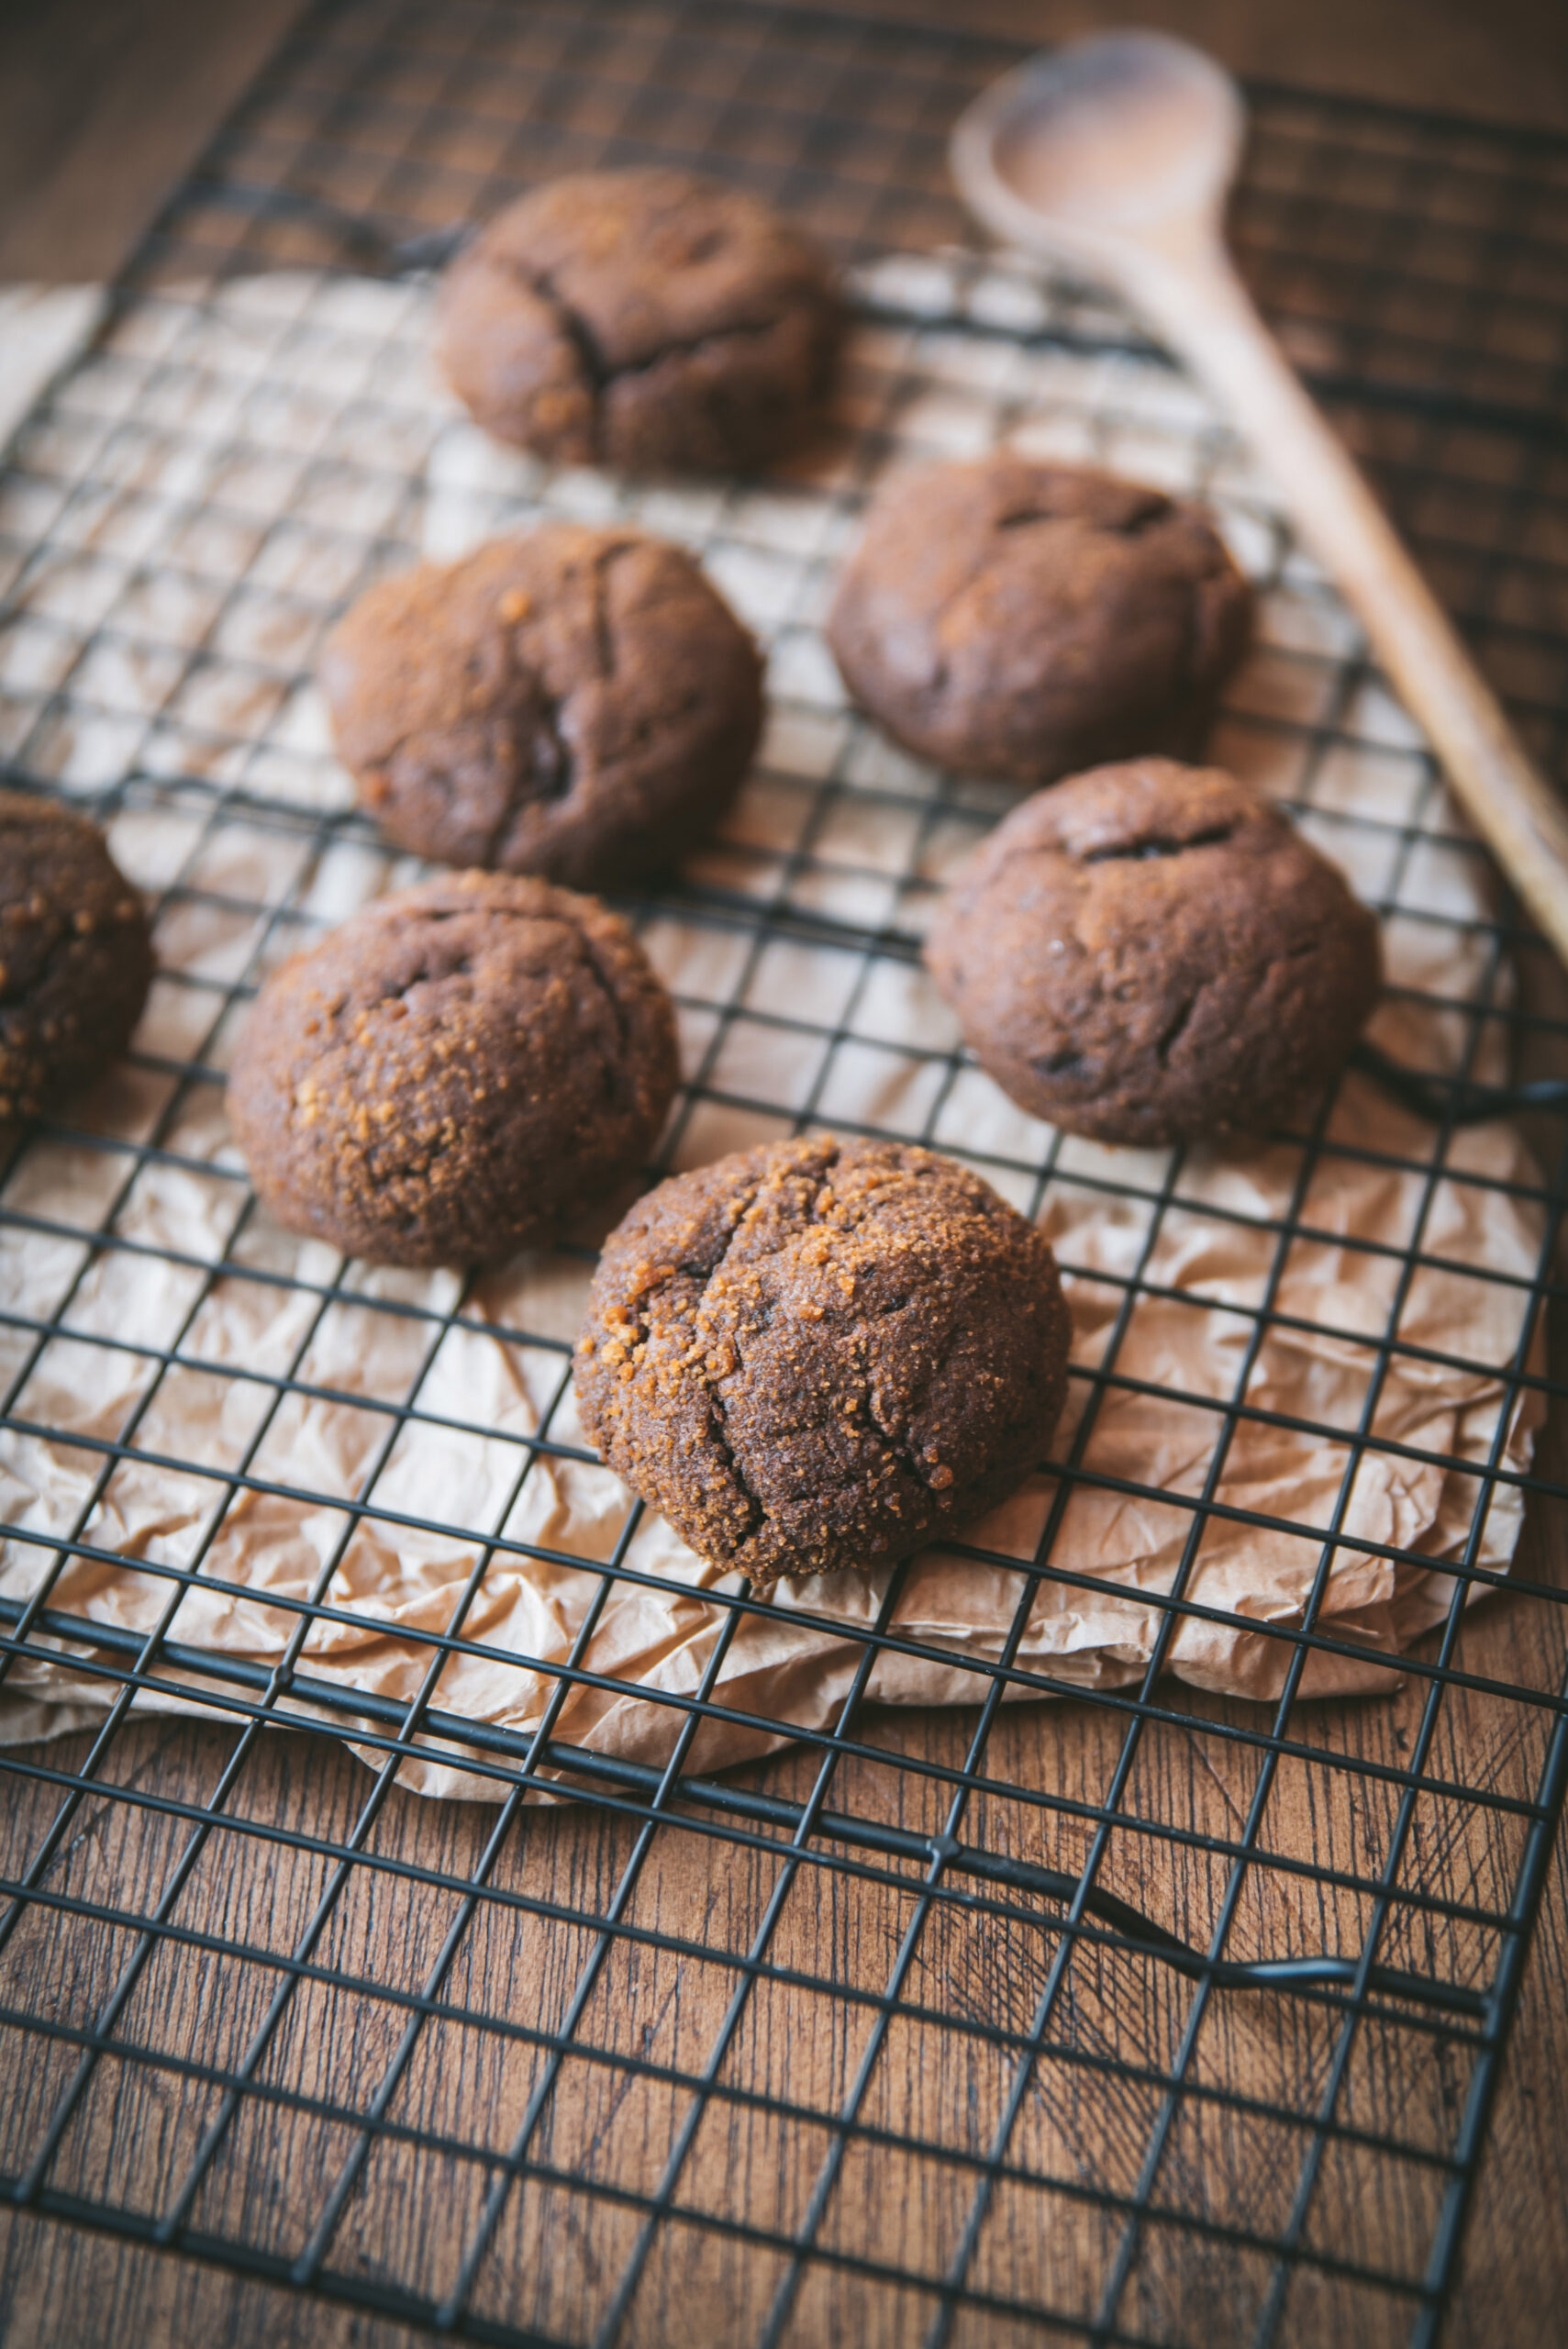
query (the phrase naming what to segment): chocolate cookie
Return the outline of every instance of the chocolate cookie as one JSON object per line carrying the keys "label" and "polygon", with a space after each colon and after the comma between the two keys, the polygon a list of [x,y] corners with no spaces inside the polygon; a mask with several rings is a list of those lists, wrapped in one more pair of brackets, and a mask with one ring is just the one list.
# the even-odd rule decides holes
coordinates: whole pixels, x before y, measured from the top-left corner
{"label": "chocolate cookie", "polygon": [[1220,540],[1197,508],[1101,472],[1034,462],[1002,451],[978,462],[943,464],[891,482],[873,506],[862,541],[842,573],[827,629],[832,651],[851,692],[900,743],[934,761],[976,774],[1038,785],[1098,762],[1156,750],[1185,754],[1197,749],[1220,685],[1246,649],[1251,592]]}
{"label": "chocolate cookie", "polygon": [[452,387],[485,429],[561,462],[608,464],[629,470],[750,470],[788,440],[826,388],[840,328],[840,310],[824,259],[765,205],[738,190],[682,171],[652,169],[570,175],[538,189],[498,214],[446,272],[438,311],[439,358]]}
{"label": "chocolate cookie", "polygon": [[673,1006],[628,928],[600,905],[530,878],[472,873],[443,877],[379,900],[271,974],[240,1037],[228,1089],[229,1112],[257,1191],[281,1223],[374,1261],[416,1265],[500,1260],[606,1192],[641,1163],[659,1131],[678,1076]]}
{"label": "chocolate cookie", "polygon": [[1268,1123],[1340,1068],[1371,1008],[1381,980],[1377,923],[1332,868],[1269,803],[1227,774],[1151,758],[1095,770],[1029,798],[989,835],[940,908],[927,942],[927,962],[982,1064],[1020,1107],[1069,1130],[1108,1141],[1158,1146]]}
{"label": "chocolate cookie", "polygon": [[0,792],[0,1122],[35,1115],[99,1074],[126,1046],[145,1005],[153,965],[150,928],[141,902],[115,864],[96,826],[53,801]]}
{"label": "chocolate cookie", "polygon": [[594,1283],[574,1372],[584,1424],[611,1466],[706,1559],[768,1586],[779,1576],[870,1567],[951,1532],[1002,1498],[1042,1459],[1063,1401],[1070,1330],[1054,1260],[1041,1234],[972,1173],[924,1149],[819,1135],[745,1151],[663,1184],[639,1203],[608,1241]]}
{"label": "chocolate cookie", "polygon": [[639,880],[667,864],[709,828],[739,788],[762,728],[761,661],[751,639],[682,550],[630,530],[597,530],[561,522],[486,544],[452,565],[425,564],[368,590],[328,638],[319,673],[341,757],[355,776],[361,799],[399,845],[438,861],[534,873],[580,886]]}

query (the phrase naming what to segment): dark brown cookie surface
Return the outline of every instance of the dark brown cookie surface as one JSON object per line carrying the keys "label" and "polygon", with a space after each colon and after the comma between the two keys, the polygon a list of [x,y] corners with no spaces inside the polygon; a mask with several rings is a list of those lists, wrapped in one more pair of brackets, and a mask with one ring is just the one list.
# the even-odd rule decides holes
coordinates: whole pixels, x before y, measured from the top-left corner
{"label": "dark brown cookie surface", "polygon": [[974,1174],[924,1149],[818,1135],[746,1151],[662,1184],[630,1212],[605,1247],[577,1350],[575,1378],[584,1424],[611,1466],[704,1557],[766,1586],[780,1575],[871,1566],[952,1531],[1005,1497],[1043,1457],[1063,1400],[1070,1326],[1051,1252],[1040,1234]]}
{"label": "dark brown cookie surface", "polygon": [[750,469],[791,439],[825,389],[840,332],[840,312],[823,258],[765,205],[736,189],[680,171],[655,169],[575,174],[548,184],[503,210],[450,267],[440,293],[439,357],[452,387],[485,429],[561,462],[601,462],[634,471]]}
{"label": "dark brown cookie surface", "polygon": [[52,802],[20,794],[0,793],[0,1121],[36,1115],[97,1074],[127,1045],[145,1003],[153,966],[150,929],[141,901],[115,865],[99,829],[84,818]]}
{"label": "dark brown cookie surface", "polygon": [[1219,687],[1246,647],[1251,591],[1199,510],[1105,473],[1038,462],[1002,452],[976,462],[942,464],[892,481],[873,505],[860,545],[843,570],[828,626],[830,646],[851,692],[896,740],[921,755],[973,774],[1038,785],[1108,759],[1157,750],[1186,754],[1197,747]]}
{"label": "dark brown cookie surface", "polygon": [[328,640],[319,674],[341,756],[355,776],[361,799],[399,845],[438,861],[533,873],[579,887],[637,880],[665,867],[707,830],[735,794],[754,749],[762,723],[761,662],[752,640],[684,551],[639,533],[560,523],[486,544],[452,565],[423,564],[363,594]]}
{"label": "dark brown cookie surface", "polygon": [[941,907],[927,941],[927,962],[980,1062],[1016,1103],[1069,1130],[1108,1141],[1156,1146],[1264,1124],[1289,1110],[1343,1063],[1381,984],[1377,923],[1332,868],[1269,803],[1227,774],[1151,758],[1084,774],[1025,800],[987,838]]}
{"label": "dark brown cookie surface", "polygon": [[603,907],[531,878],[475,873],[441,878],[379,900],[271,974],[241,1033],[228,1089],[229,1113],[258,1192],[281,1223],[375,1261],[413,1265],[497,1261],[601,1196],[642,1162],[661,1126],[678,1076],[673,1006],[628,929]]}

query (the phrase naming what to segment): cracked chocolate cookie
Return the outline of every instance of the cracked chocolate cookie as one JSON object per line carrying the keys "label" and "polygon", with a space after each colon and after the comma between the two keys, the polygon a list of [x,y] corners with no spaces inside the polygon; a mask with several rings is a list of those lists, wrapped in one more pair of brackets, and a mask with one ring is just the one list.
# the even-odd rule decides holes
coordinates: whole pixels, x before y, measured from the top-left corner
{"label": "cracked chocolate cookie", "polygon": [[533,873],[579,887],[638,881],[666,866],[706,833],[734,796],[755,748],[762,722],[762,663],[753,641],[683,550],[639,533],[559,523],[488,543],[452,565],[426,564],[373,587],[355,603],[326,643],[319,674],[339,750],[364,806],[400,846],[439,862]]}
{"label": "cracked chocolate cookie", "polygon": [[36,1115],[95,1076],[124,1050],[144,1007],[153,967],[150,936],[144,907],[112,860],[100,830],[83,816],[50,801],[21,794],[0,793],[0,1123]]}
{"label": "cracked chocolate cookie", "polygon": [[1064,1398],[1070,1326],[1052,1253],[1040,1233],[975,1175],[926,1149],[818,1135],[745,1151],[662,1184],[630,1212],[605,1246],[578,1346],[574,1376],[584,1424],[610,1465],[706,1559],[766,1587],[780,1576],[870,1567],[952,1532],[1006,1496],[1043,1458]]}
{"label": "cracked chocolate cookie", "polygon": [[1002,451],[977,462],[946,463],[893,480],[873,503],[861,543],[842,572],[827,629],[832,651],[851,694],[902,744],[930,760],[977,774],[1039,785],[1097,763],[1156,750],[1186,755],[1197,749],[1221,685],[1243,654],[1251,625],[1251,591],[1212,528],[1195,507],[1106,473],[1038,462]]}
{"label": "cracked chocolate cookie", "polygon": [[501,1260],[606,1193],[643,1161],[661,1127],[678,1078],[673,1008],[628,929],[601,905],[532,878],[474,873],[446,876],[377,901],[271,974],[240,1036],[228,1089],[229,1113],[257,1191],[280,1223],[373,1261],[416,1266]]}
{"label": "cracked chocolate cookie", "polygon": [[1269,1123],[1340,1068],[1370,1010],[1381,982],[1377,923],[1334,870],[1269,803],[1227,774],[1151,758],[1093,771],[1025,800],[987,838],[940,909],[927,941],[927,963],[983,1066],[1021,1108],[1066,1130],[1106,1141],[1155,1147]]}
{"label": "cracked chocolate cookie", "polygon": [[452,387],[484,429],[560,462],[607,464],[631,471],[754,469],[791,439],[827,388],[842,318],[822,256],[766,206],[739,190],[681,171],[655,169],[567,175],[536,190],[499,213],[447,270],[438,310],[439,358]]}

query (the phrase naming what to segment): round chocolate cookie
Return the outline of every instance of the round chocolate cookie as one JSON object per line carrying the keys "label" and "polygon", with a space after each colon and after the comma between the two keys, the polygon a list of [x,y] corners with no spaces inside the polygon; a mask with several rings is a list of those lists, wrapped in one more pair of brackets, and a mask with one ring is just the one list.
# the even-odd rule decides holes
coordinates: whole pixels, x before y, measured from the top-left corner
{"label": "round chocolate cookie", "polygon": [[451,386],[485,429],[561,462],[605,463],[633,471],[752,469],[789,440],[826,388],[841,326],[840,308],[823,257],[762,202],[724,184],[676,170],[653,169],[572,174],[539,188],[500,212],[448,268],[439,304],[439,357]]}
{"label": "round chocolate cookie", "polygon": [[328,639],[319,673],[341,757],[355,776],[361,800],[399,845],[438,861],[540,874],[579,887],[641,879],[668,864],[709,828],[738,790],[760,733],[762,662],[752,640],[684,551],[639,533],[559,523],[488,543],[452,565],[425,564],[368,590]]}
{"label": "round chocolate cookie", "polygon": [[125,1048],[145,1005],[153,966],[150,935],[143,906],[116,865],[96,826],[71,810],[39,797],[0,792],[0,1122],[35,1115],[95,1076]]}
{"label": "round chocolate cookie", "polygon": [[282,1224],[375,1261],[409,1265],[497,1261],[601,1196],[641,1163],[658,1133],[678,1078],[673,1008],[628,929],[600,905],[531,878],[471,873],[443,877],[379,900],[272,974],[240,1036],[228,1088],[229,1114],[258,1193]]}
{"label": "round chocolate cookie", "polygon": [[1043,1458],[1064,1397],[1070,1327],[1052,1253],[1040,1233],[971,1172],[922,1148],[817,1136],[744,1151],[663,1184],[638,1204],[606,1244],[577,1348],[575,1378],[584,1425],[611,1466],[705,1558],[765,1586],[780,1576],[871,1567],[953,1531],[1006,1496]]}
{"label": "round chocolate cookie", "polygon": [[1227,774],[1151,758],[1098,769],[1026,799],[988,836],[939,911],[925,949],[929,968],[982,1064],[1018,1106],[1069,1130],[1107,1141],[1154,1147],[1268,1123],[1340,1068],[1373,1002],[1381,979],[1377,922],[1334,870],[1267,801]]}
{"label": "round chocolate cookie", "polygon": [[1155,750],[1185,754],[1197,748],[1219,688],[1244,651],[1251,622],[1251,592],[1218,536],[1197,508],[1105,473],[1032,462],[1002,451],[975,463],[946,463],[893,480],[873,503],[861,543],[842,573],[827,629],[831,649],[851,692],[899,742],[931,760],[975,774],[1038,785],[1097,762]]}

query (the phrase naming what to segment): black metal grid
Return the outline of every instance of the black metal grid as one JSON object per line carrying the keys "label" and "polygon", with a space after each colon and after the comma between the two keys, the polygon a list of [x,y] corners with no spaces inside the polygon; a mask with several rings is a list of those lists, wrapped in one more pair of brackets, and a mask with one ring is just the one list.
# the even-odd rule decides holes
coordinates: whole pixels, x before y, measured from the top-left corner
{"label": "black metal grid", "polygon": [[[0,1197],[0,1237],[61,1264],[49,1310],[0,1315],[9,1347],[4,1426],[22,1443],[60,1431],[28,1409],[38,1365],[74,1344],[82,1364],[133,1357],[135,1400],[109,1430],[62,1431],[83,1463],[81,1507],[64,1531],[15,1529],[50,1560],[26,1597],[0,1598],[1,1672],[69,1657],[109,1706],[74,1744],[0,1753],[13,1791],[0,1920],[6,2191],[18,2203],[417,2321],[517,2342],[670,2338],[675,2240],[733,2258],[688,2309],[722,2310],[727,2338],[1321,2338],[1327,2310],[1358,2337],[1435,2337],[1481,2153],[1502,2047],[1568,1781],[1565,1614],[1539,1540],[1514,1577],[1514,1671],[1465,1596],[1498,1577],[1481,1553],[1497,1495],[1564,1487],[1508,1467],[1505,1407],[1452,1573],[1452,1605],[1411,1666],[1393,1759],[1342,1709],[1299,1700],[1313,1655],[1358,1653],[1319,1625],[1359,1463],[1434,1464],[1377,1419],[1390,1365],[1418,1358],[1461,1376],[1500,1365],[1443,1357],[1400,1319],[1420,1275],[1444,1266],[1428,1221],[1445,1186],[1529,1191],[1542,1213],[1533,1273],[1480,1269],[1518,1291],[1504,1405],[1562,1390],[1531,1354],[1559,1235],[1562,1135],[1538,1119],[1539,1191],[1466,1161],[1469,1082],[1568,1068],[1550,972],[1511,911],[1444,911],[1444,863],[1475,868],[1428,763],[1399,735],[1331,596],[1304,564],[1222,433],[1177,392],[1133,328],[1082,292],[932,258],[962,228],[943,180],[944,135],[960,103],[1015,54],[963,34],[700,1],[318,6],[261,80],[129,269],[97,346],[19,436],[1,484],[6,749],[14,779],[84,798],[146,852],[169,970],[128,1092],[28,1138]],[[897,1577],[830,1728],[759,1776],[716,1782],[696,1767],[744,1590],[708,1595],[723,1614],[701,1685],[662,1696],[677,1728],[658,1766],[594,1753],[555,1734],[604,1606],[642,1571],[627,1516],[528,1736],[484,1727],[439,1703],[534,1463],[578,1451],[555,1432],[569,1353],[546,1316],[500,1332],[539,1370],[537,1424],[512,1439],[513,1484],[487,1518],[410,1519],[381,1483],[408,1431],[463,1425],[430,1402],[443,1347],[473,1330],[473,1296],[373,1292],[350,1266],[316,1277],[277,1255],[239,1172],[194,1138],[259,974],[328,915],[345,871],[384,878],[368,828],[328,793],[328,761],[295,720],[320,629],[361,583],[407,560],[428,522],[421,293],[389,289],[356,317],[314,278],[244,294],[255,273],[417,264],[454,224],[564,167],[686,156],[788,204],[864,274],[859,351],[837,451],[770,486],[673,517],[772,636],[781,726],[747,805],[667,899],[633,907],[651,944],[663,925],[716,941],[706,993],[687,994],[689,1082],[663,1163],[842,1112],[833,1105],[844,1054],[891,1049],[864,1015],[887,975],[913,968],[921,908],[998,795],[881,759],[865,730],[823,708],[815,612],[842,531],[891,452],[1009,429],[1032,411],[1031,354],[1083,360],[1055,425],[1143,471],[1154,442],[1220,502],[1307,643],[1269,640],[1226,740],[1288,761],[1298,817],[1341,852],[1375,846],[1385,920],[1429,931],[1452,969],[1405,991],[1456,1049],[1432,1084],[1430,1149],[1365,1152],[1416,1186],[1357,1425],[1299,1422],[1344,1473],[1300,1624],[1262,1627],[1288,1661],[1262,1710],[1173,1689],[1163,1666],[1210,1527],[1250,1518],[1218,1495],[1293,1251],[1315,1239],[1314,1183],[1359,1153],[1329,1118],[1289,1138],[1298,1169],[1229,1393],[1183,1398],[1213,1427],[1169,1590],[1144,1596],[1162,1620],[1146,1670],[1107,1691],[1018,1664],[1027,1619],[1163,1233],[1232,1212],[1195,1193],[1192,1169],[1088,1162],[973,1126],[973,1078],[947,1040],[896,1050],[907,1083],[889,1129],[960,1148],[1024,1205],[1069,1190],[1142,1220],[999,1662],[973,1664],[975,1711],[923,1737],[864,1704]],[[1284,91],[1255,92],[1257,131],[1235,227],[1259,292],[1392,501],[1540,756],[1568,766],[1568,148]],[[302,1665],[306,1639],[362,1619],[327,1596],[332,1572],[370,1524],[468,1542],[416,1687],[358,1695]],[[289,1626],[271,1664],[180,1638],[230,1505],[282,1501],[334,1512],[314,1586],[263,1603]],[[126,1469],[199,1473],[219,1497],[183,1556],[146,1555],[157,1606],[135,1629],[93,1625],[56,1600],[80,1563],[118,1558],[88,1521]],[[372,1765],[367,1793],[272,1824],[249,1802],[277,1722],[333,1722]],[[460,1866],[433,1861],[390,1799],[401,1765],[460,1743],[495,1800]],[[268,1431],[293,1402],[350,1400],[369,1419],[362,1476],[348,1500],[279,1469]],[[312,1344],[336,1314],[398,1323],[410,1367],[395,1394],[346,1394],[313,1375]],[[700,2049],[617,2038],[639,1965],[719,1978]],[[792,1998],[843,2054],[828,2096],[734,2061],[773,1999]],[[255,1389],[248,1429],[217,1464],[159,1441],[166,1398],[192,1375]],[[430,2044],[472,2032],[528,2089],[498,2132],[425,2081]],[[236,1287],[297,1308],[284,1359],[252,1366],[204,1353],[204,1314]],[[608,1875],[562,1893],[532,1872],[580,1824],[524,1809],[536,1783],[569,1770],[609,1854]],[[1151,1776],[1184,1739],[1241,1777],[1234,1826],[1162,1810]],[[660,521],[658,495],[517,473],[447,485],[495,518],[605,497]],[[144,1782],[133,1698],[177,1695],[210,1725],[190,1776]],[[151,1334],[78,1305],[119,1263],[187,1272],[178,1313]],[[728,2192],[706,2132],[794,2131],[800,2191]],[[285,1932],[196,1898],[218,1853],[243,1885],[284,1857],[308,1889]],[[1107,1735],[1106,1776],[1030,1776],[1005,1694],[1061,1695],[1058,1759]],[[1381,1820],[1362,1843],[1295,1846],[1273,1831],[1287,1780]],[[1359,2251],[1346,2182],[1398,2175],[1410,2205],[1395,2264]],[[270,2126],[295,2177],[291,2232],[224,2201]],[[660,1908],[694,1860],[703,1877],[751,1871],[728,1930],[675,1930]],[[138,1218],[154,1177],[199,1186],[214,1245],[189,1254]],[[531,1932],[562,1988],[520,2011],[475,1944]],[[1182,2199],[1184,2132],[1232,2131],[1244,2190]],[[1313,2039],[1308,2093],[1273,2091],[1237,2032]],[[797,1051],[798,1082],[765,1099],[743,1085],[747,1035]],[[375,2016],[325,2068],[301,2066],[299,2017]],[[237,1982],[244,2026],[214,2053],[190,2001]],[[361,1957],[343,1920],[391,1901],[404,1948]],[[157,1845],[144,1898],[77,1848]],[[836,1008],[802,1016],[789,984],[809,963],[845,974]],[[324,337],[332,397],[274,430]],[[803,1902],[842,1910],[828,1962],[798,1954]],[[971,2108],[962,2129],[919,2099],[957,2062]],[[185,2133],[149,2150],[147,2081],[177,2101]],[[1079,2132],[1040,2132],[1062,2081],[1089,2107]],[[1397,807],[1362,791],[1382,755],[1410,786]],[[1129,2133],[1121,2165],[1096,2158],[1107,2116]],[[906,2198],[929,2240],[877,2222]]]}

